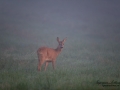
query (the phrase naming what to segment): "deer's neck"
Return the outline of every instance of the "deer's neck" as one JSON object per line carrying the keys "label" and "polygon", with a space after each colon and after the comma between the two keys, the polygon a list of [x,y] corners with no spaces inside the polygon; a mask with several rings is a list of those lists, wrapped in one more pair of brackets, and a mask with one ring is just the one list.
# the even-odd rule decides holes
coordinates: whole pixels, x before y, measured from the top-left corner
{"label": "deer's neck", "polygon": [[62,49],[58,47],[54,50],[57,52],[57,56],[62,50]]}

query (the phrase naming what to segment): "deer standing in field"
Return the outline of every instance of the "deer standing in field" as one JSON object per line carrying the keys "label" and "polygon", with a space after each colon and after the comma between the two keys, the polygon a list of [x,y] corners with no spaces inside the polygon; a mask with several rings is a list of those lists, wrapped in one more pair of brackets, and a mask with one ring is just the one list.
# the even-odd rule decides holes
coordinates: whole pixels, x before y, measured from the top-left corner
{"label": "deer standing in field", "polygon": [[60,53],[63,48],[64,44],[64,43],[66,40],[66,38],[61,41],[60,41],[58,37],[57,36],[58,46],[56,49],[46,47],[42,47],[37,50],[38,60],[39,61],[38,64],[38,71],[40,71],[43,64],[45,61],[45,66],[44,70],[46,71],[46,69],[48,65],[49,62],[52,62],[53,69],[55,69],[55,62],[57,57]]}

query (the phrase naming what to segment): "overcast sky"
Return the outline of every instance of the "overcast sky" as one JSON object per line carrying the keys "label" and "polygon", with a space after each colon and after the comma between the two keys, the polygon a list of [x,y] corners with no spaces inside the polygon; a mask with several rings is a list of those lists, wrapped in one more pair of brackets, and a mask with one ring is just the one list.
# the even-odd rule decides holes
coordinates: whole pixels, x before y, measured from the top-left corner
{"label": "overcast sky", "polygon": [[49,30],[47,31],[54,30],[57,34],[57,30],[60,31],[64,30],[83,31],[105,31],[109,33],[108,31],[112,32],[113,31],[117,32],[118,33],[120,29],[120,0],[0,0],[0,29],[1,31],[6,30],[7,32],[12,31],[13,31],[14,34],[30,30],[31,31],[36,31],[37,34],[39,31],[40,30]]}

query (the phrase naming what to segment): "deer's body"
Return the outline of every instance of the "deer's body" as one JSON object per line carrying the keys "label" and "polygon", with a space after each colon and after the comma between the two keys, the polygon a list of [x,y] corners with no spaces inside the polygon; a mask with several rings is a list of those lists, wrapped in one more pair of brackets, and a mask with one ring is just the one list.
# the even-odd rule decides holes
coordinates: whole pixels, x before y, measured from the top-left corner
{"label": "deer's body", "polygon": [[[46,59],[43,61],[47,61],[51,62],[55,60],[58,55],[61,51],[61,50],[54,49],[46,47],[42,47],[40,48],[39,48],[37,52],[38,56],[40,56],[38,55],[42,56],[42,58]],[[38,57],[38,58],[39,58],[40,57]]]}
{"label": "deer's body", "polygon": [[47,67],[49,62],[52,62],[53,68],[54,70],[55,66],[55,62],[57,57],[61,51],[63,47],[65,40],[65,38],[63,41],[59,41],[59,38],[57,38],[57,40],[59,44],[57,48],[55,49],[50,48],[46,47],[42,47],[37,50],[38,58],[39,63],[38,64],[38,69],[40,72],[42,64],[45,62],[45,71]]}

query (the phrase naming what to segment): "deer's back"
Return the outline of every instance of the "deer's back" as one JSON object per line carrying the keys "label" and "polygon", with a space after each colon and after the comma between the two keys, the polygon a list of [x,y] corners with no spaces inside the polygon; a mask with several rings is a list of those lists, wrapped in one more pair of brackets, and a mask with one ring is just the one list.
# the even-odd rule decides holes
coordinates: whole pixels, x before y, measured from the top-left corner
{"label": "deer's back", "polygon": [[38,54],[39,55],[40,55],[46,59],[46,60],[49,59],[50,60],[51,59],[55,59],[57,54],[55,50],[55,49],[50,48],[46,47],[42,47],[40,48],[39,48],[37,52]]}

